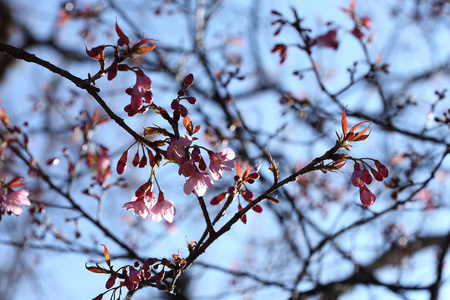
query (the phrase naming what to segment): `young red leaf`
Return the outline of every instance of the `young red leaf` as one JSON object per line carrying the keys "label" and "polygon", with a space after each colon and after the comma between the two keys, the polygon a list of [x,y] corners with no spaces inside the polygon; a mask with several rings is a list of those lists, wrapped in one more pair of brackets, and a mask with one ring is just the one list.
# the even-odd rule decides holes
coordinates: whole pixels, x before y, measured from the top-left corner
{"label": "young red leaf", "polygon": [[236,172],[239,177],[242,178],[242,171],[240,163],[240,161],[241,160],[237,159],[236,164]]}
{"label": "young red leaf", "polygon": [[156,45],[156,43],[150,46],[141,47],[137,49],[136,53],[139,54],[143,54],[151,51],[155,49]]}
{"label": "young red leaf", "polygon": [[193,131],[193,125],[191,119],[190,120],[189,116],[187,116],[183,118],[183,124],[187,131],[190,133]]}
{"label": "young red leaf", "polygon": [[368,138],[370,133],[369,134],[360,136],[358,138],[358,133],[353,140],[356,141],[360,141],[364,140]]}
{"label": "young red leaf", "polygon": [[[365,123],[370,122],[368,121],[365,121],[361,122],[353,126],[350,130],[350,132],[353,132],[354,133],[358,127]],[[361,135],[365,133],[370,126],[372,124],[370,124],[362,131],[360,131]]]}
{"label": "young red leaf", "polygon": [[8,187],[12,188],[22,186],[28,184],[26,183],[21,183],[21,180],[24,178],[22,177],[16,177],[10,181],[7,185]]}
{"label": "young red leaf", "polygon": [[129,39],[123,32],[118,25],[116,20],[116,22],[115,26],[116,32],[120,38],[118,42],[118,44],[121,46],[130,44],[129,43]]}
{"label": "young red leaf", "polygon": [[110,266],[110,256],[109,252],[107,248],[104,244],[100,244],[104,247],[104,254],[105,260],[108,266]]}
{"label": "young red leaf", "polygon": [[210,203],[212,205],[217,205],[219,204],[225,199],[226,193],[222,193],[218,195],[213,198],[212,199]]}
{"label": "young red leaf", "polygon": [[143,39],[137,43],[136,42],[135,46],[139,47],[145,44],[150,41],[154,41],[157,42],[153,39],[147,38],[148,39]]}
{"label": "young red leaf", "polygon": [[105,58],[104,57],[104,53],[103,53],[105,46],[101,46],[95,47],[90,50],[89,51],[86,45],[85,46],[87,55],[92,58],[97,60]]}
{"label": "young red leaf", "polygon": [[200,127],[202,126],[198,125],[194,127],[193,133],[199,132],[198,131],[202,128]]}
{"label": "young red leaf", "polygon": [[343,135],[346,136],[348,132],[348,126],[347,119],[345,111],[346,108],[345,107],[342,114],[341,123],[342,127]]}
{"label": "young red leaf", "polygon": [[101,300],[103,298],[104,294],[103,292],[102,294],[100,294],[96,297],[91,300]]}
{"label": "young red leaf", "polygon": [[112,80],[116,77],[118,70],[118,64],[116,60],[114,60],[114,61],[108,69],[106,70],[107,74],[107,78],[110,82]]}
{"label": "young red leaf", "polygon": [[85,265],[85,268],[89,271],[95,273],[107,273],[107,271],[106,270],[102,268],[97,265],[98,266],[89,266]]}

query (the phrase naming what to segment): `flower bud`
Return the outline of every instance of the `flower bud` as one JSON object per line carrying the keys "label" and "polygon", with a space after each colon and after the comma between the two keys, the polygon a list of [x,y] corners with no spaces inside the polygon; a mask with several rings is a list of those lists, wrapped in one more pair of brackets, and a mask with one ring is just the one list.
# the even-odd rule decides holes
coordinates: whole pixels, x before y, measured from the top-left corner
{"label": "flower bud", "polygon": [[185,90],[189,88],[193,83],[194,82],[194,78],[193,74],[188,74],[184,79],[183,86],[183,90]]}

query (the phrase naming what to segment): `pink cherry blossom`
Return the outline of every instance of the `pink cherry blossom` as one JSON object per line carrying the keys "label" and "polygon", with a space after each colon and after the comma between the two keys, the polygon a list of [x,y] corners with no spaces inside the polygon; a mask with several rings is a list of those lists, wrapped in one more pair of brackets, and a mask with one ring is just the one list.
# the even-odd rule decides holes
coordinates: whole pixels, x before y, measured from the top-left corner
{"label": "pink cherry blossom", "polygon": [[103,151],[101,155],[99,157],[96,164],[97,173],[96,180],[101,186],[111,175],[110,167],[111,163],[110,159],[106,151]]}
{"label": "pink cherry blossom", "polygon": [[224,170],[225,170],[229,171],[233,169],[234,165],[233,161],[232,161],[235,157],[235,152],[231,149],[227,148],[212,154],[210,154],[210,163],[209,168],[211,172],[211,175],[214,180],[217,180],[221,178]]}
{"label": "pink cherry blossom", "polygon": [[179,175],[184,175],[182,176],[188,177],[192,175],[196,170],[193,160],[188,160],[190,161],[186,161],[179,165],[179,172],[178,170]]}
{"label": "pink cherry blossom", "polygon": [[8,188],[8,192],[7,193],[5,202],[2,205],[5,212],[9,214],[13,214],[17,216],[21,214],[23,210],[22,206],[24,205],[28,206],[32,204],[31,203],[27,197],[28,197],[29,193],[26,189],[22,189],[18,191],[12,191],[14,190]]}
{"label": "pink cherry blossom", "polygon": [[368,189],[366,185],[364,185],[360,187],[360,196],[361,202],[364,206],[368,206],[373,205],[376,200],[376,196]]}
{"label": "pink cherry blossom", "polygon": [[186,195],[191,194],[189,193],[194,192],[195,195],[199,196],[203,196],[206,192],[206,188],[212,189],[214,184],[210,174],[206,172],[201,171],[197,171],[191,175],[184,185],[184,191]]}
{"label": "pink cherry blossom", "polygon": [[145,219],[146,218],[150,215],[150,209],[154,206],[156,202],[156,198],[153,192],[151,192],[139,198],[135,196],[134,195],[130,202],[125,203],[122,207],[127,210],[132,210],[136,215],[140,216]]}
{"label": "pink cherry blossom", "polygon": [[169,200],[164,199],[164,195],[161,192],[158,198],[158,201],[153,207],[151,210],[151,217],[152,221],[156,222],[160,222],[163,218],[168,222],[172,224],[176,210],[173,202]]}
{"label": "pink cherry blossom", "polygon": [[143,104],[143,97],[148,104],[153,104],[153,95],[151,91],[152,83],[149,77],[145,75],[143,71],[141,69],[136,73],[137,77],[136,83],[130,92],[130,88],[126,91],[131,95],[131,108],[136,111],[138,111],[142,108]]}
{"label": "pink cherry blossom", "polygon": [[193,140],[191,136],[186,134],[177,139],[172,141],[170,144],[167,149],[167,157],[168,159],[177,161],[178,163],[182,163],[186,161],[187,160],[186,155],[186,150],[185,152],[186,147],[190,146]]}

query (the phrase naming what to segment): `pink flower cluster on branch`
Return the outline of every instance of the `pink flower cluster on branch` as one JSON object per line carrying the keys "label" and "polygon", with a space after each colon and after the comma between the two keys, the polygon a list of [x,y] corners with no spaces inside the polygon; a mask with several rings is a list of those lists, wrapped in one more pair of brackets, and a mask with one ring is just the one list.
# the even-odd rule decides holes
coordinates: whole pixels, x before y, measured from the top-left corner
{"label": "pink flower cluster on branch", "polygon": [[[381,181],[388,177],[389,173],[387,168],[377,160],[375,160],[375,165],[377,170],[374,169],[363,160],[362,159],[364,169],[362,171],[359,163],[355,162],[354,171],[351,177],[351,181],[354,186],[359,188],[359,191],[361,202],[364,206],[368,206],[373,205],[377,197],[368,189],[367,185],[372,184],[372,175],[376,180]],[[369,173],[368,168],[370,171]]]}
{"label": "pink flower cluster on branch", "polygon": [[[127,59],[133,58],[134,55],[139,54],[144,54],[153,50],[156,46],[155,39],[143,39],[132,45],[130,45],[130,39],[123,32],[116,22],[115,28],[118,36],[117,45],[103,45],[95,47],[90,50],[88,50],[86,46],[86,52],[89,57],[98,60],[100,67],[99,73],[89,80],[96,82],[95,80],[106,73],[108,80],[113,80],[117,75],[117,71],[131,71],[135,72],[137,77],[136,82],[133,88],[127,88],[126,93],[131,96],[131,102],[124,109],[130,117],[140,113],[144,113],[148,108],[148,106],[144,106],[144,101],[150,106],[153,102],[153,95],[151,91],[152,85],[151,79],[138,67],[131,67],[127,64],[122,62]],[[105,47],[112,47],[114,50],[114,60],[109,67],[105,69],[105,63],[106,59],[104,53]],[[144,45],[151,41],[154,41],[153,45],[145,46]]]}
{"label": "pink flower cluster on branch", "polygon": [[[346,160],[351,160],[355,161],[354,170],[351,177],[351,181],[354,186],[359,188],[359,191],[361,202],[364,206],[369,206],[374,204],[376,197],[367,187],[372,181],[372,176],[378,181],[382,181],[389,176],[389,173],[387,167],[377,160],[366,158],[356,159],[344,154],[335,155],[336,159],[332,164],[327,165],[327,167],[335,167],[335,169],[339,169],[345,164]],[[343,148],[350,151],[352,146],[349,142],[363,141],[369,137],[370,133],[366,134],[370,126],[370,124],[365,128],[356,133],[356,131],[362,124],[367,123],[367,121],[361,122],[355,125],[349,130],[348,126],[347,117],[344,109],[341,116],[342,135],[337,134],[338,138],[336,144],[339,148]],[[376,170],[367,163],[367,160],[373,160],[375,165]],[[358,162],[358,161],[363,164],[363,170]]]}
{"label": "pink flower cluster on branch", "polygon": [[5,214],[19,216],[23,211],[23,206],[29,206],[32,204],[28,198],[29,194],[28,190],[22,189],[15,191],[12,188],[17,187],[24,185],[26,183],[21,183],[21,177],[17,177],[6,183],[0,182],[2,188],[2,192],[0,195],[0,221],[1,219],[1,214]]}

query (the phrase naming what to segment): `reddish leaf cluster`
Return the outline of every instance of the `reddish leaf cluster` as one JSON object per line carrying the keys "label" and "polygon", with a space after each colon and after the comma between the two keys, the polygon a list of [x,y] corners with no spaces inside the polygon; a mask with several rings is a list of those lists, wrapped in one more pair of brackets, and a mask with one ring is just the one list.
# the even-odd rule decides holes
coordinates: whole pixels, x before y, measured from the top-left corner
{"label": "reddish leaf cluster", "polygon": [[[130,291],[137,289],[141,283],[153,277],[154,281],[159,282],[165,279],[166,272],[165,269],[176,270],[182,269],[185,265],[187,261],[178,254],[172,254],[173,261],[166,259],[148,258],[143,265],[136,261],[133,265],[126,265],[115,270],[111,264],[111,260],[109,252],[106,246],[102,244],[104,248],[104,255],[105,261],[108,267],[107,268],[101,267],[98,263],[93,266],[85,266],[88,271],[95,273],[99,273],[110,274],[110,276],[106,282],[105,286],[107,290],[96,297],[92,300],[98,300],[102,299],[104,295],[110,291],[112,291],[111,299],[115,299],[115,294],[117,290],[121,290],[124,286]],[[114,286],[118,278],[120,281],[118,286]],[[157,273],[152,277],[152,271]]]}
{"label": "reddish leaf cluster", "polygon": [[363,124],[368,122],[369,121],[364,121],[359,123],[355,125],[349,130],[348,131],[348,126],[346,114],[344,108],[342,115],[341,122],[342,130],[343,134],[339,136],[340,135],[336,133],[338,137],[338,142],[340,146],[350,151],[351,146],[352,147],[349,143],[351,142],[362,141],[366,139],[367,139],[370,134],[371,133],[365,134],[369,128],[370,124],[365,128],[358,132],[355,131]]}
{"label": "reddish leaf cluster", "polygon": [[[251,203],[253,200],[254,196],[253,192],[249,189],[246,184],[253,184],[260,176],[258,170],[254,170],[254,167],[249,167],[248,164],[238,159],[236,162],[236,171],[237,175],[234,177],[235,184],[228,188],[227,192],[219,194],[213,198],[210,203],[212,205],[217,205],[221,203],[226,197],[231,201],[235,199],[239,195],[243,197],[246,202]],[[260,213],[264,210],[262,208],[259,204],[252,207],[255,212]],[[247,218],[245,214],[240,218],[243,223],[247,223]],[[241,211],[243,207],[240,202],[240,197],[238,197],[239,204],[238,205],[238,210]]]}

